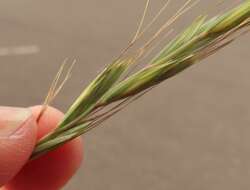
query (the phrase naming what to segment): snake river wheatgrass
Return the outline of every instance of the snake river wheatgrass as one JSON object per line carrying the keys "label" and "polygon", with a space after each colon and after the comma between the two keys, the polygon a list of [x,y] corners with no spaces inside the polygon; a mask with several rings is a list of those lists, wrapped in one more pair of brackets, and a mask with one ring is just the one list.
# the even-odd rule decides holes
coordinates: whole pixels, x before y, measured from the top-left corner
{"label": "snake river wheatgrass", "polygon": [[[129,51],[145,32],[157,19],[163,10],[168,6],[169,0],[149,25],[143,31],[142,28],[144,19],[146,15],[149,4],[148,0],[146,6],[141,22],[135,36],[121,55],[103,70],[85,89],[82,93],[76,100],[66,113],[63,120],[56,129],[38,142],[31,158],[31,160],[85,133],[99,125],[104,121],[112,116],[160,83],[200,61],[224,47],[241,35],[249,31],[250,21],[250,1],[247,0],[231,10],[207,20],[206,16],[200,16],[188,27],[181,33],[166,45],[161,52],[142,68],[135,72],[131,72],[140,59],[146,54],[163,33],[168,33],[172,29],[166,30],[175,20],[197,3],[197,1],[188,0],[153,36],[153,37],[146,42],[145,45],[134,52]],[[62,85],[56,89],[56,84],[64,67],[62,67],[56,77],[49,94],[46,103],[50,102],[62,87]],[[68,79],[69,73],[63,83]]]}

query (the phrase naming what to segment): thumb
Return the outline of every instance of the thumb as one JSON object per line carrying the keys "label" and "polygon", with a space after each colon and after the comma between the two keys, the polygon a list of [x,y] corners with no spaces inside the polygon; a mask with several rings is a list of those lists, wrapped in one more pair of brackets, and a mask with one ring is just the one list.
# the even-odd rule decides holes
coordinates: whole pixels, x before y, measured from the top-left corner
{"label": "thumb", "polygon": [[30,109],[22,108],[0,107],[0,187],[7,183],[10,179],[14,177],[28,160],[31,154],[33,149],[36,142],[36,130],[37,128],[35,120]]}

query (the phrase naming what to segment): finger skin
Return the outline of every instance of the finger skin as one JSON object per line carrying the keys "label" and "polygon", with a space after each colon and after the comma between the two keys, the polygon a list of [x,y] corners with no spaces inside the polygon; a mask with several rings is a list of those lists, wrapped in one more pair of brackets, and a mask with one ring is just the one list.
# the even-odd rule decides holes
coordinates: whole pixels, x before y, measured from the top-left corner
{"label": "finger skin", "polygon": [[[16,177],[12,181],[4,187],[8,190],[58,190],[62,188],[69,180],[75,173],[80,166],[82,160],[83,154],[83,147],[81,138],[76,138],[55,150],[48,153],[35,160],[28,162]],[[54,108],[49,107],[46,111],[42,117],[39,121],[38,126],[38,139],[40,138],[55,128],[60,120],[63,118],[63,114],[59,111]],[[42,106],[37,106],[31,108],[35,117],[38,117]]]}
{"label": "finger skin", "polygon": [[[0,187],[6,183],[17,174],[27,161],[31,154],[35,145],[36,141],[37,126],[35,121],[30,110],[21,108],[13,108],[1,107],[0,116],[0,131],[1,129],[0,136]],[[16,125],[17,129],[10,125],[10,123],[16,123],[17,121],[15,118],[19,112],[26,113],[25,119],[20,123]],[[6,135],[6,129],[9,128],[14,129],[15,132],[11,133],[11,135]],[[2,134],[5,129],[5,135]]]}

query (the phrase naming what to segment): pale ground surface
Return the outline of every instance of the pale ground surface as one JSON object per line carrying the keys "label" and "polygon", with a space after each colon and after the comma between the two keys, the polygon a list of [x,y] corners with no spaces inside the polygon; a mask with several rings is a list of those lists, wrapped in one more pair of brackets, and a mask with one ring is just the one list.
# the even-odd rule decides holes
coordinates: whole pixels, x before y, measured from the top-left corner
{"label": "pale ground surface", "polygon": [[[130,189],[155,190],[233,190],[237,189],[244,190],[250,189],[250,100],[250,82],[249,48],[250,40],[249,35],[242,38],[216,55],[164,84],[106,123],[104,128],[97,129],[85,136],[85,160],[83,166],[64,190],[72,190],[84,189],[89,190],[126,190]],[[0,105],[27,106],[41,103],[56,71],[65,57],[76,58],[78,62],[72,78],[56,101],[55,105],[64,111],[82,89],[125,45],[133,33],[145,0],[105,0],[56,0],[52,1],[12,0],[2,0],[0,4],[0,21],[1,25],[0,46],[0,93]],[[210,1],[202,0],[202,4],[174,26],[177,31],[190,22],[190,19],[207,9],[213,12],[222,10],[215,5],[216,0]],[[156,11],[164,1],[160,0],[154,0],[151,12]],[[33,54],[29,56],[25,48],[21,52],[14,49],[21,46],[28,46]],[[175,10],[171,7],[167,13],[168,16]],[[175,1],[176,6],[184,1]],[[232,5],[235,1],[225,1]],[[6,56],[9,51],[11,56]]]}

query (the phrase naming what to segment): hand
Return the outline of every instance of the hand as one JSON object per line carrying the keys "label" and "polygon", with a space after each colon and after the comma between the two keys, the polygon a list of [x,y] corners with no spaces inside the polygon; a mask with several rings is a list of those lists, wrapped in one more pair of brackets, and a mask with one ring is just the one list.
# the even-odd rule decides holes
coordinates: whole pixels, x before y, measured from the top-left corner
{"label": "hand", "polygon": [[28,109],[20,108],[0,107],[0,190],[58,190],[63,187],[74,174],[79,167],[82,159],[82,143],[80,138],[77,138],[53,151],[50,152],[33,161],[28,161],[30,156],[37,141],[39,139],[50,131],[54,129],[62,118],[64,114],[53,108],[48,108],[37,124],[36,119],[41,111],[41,106],[37,106]]}

